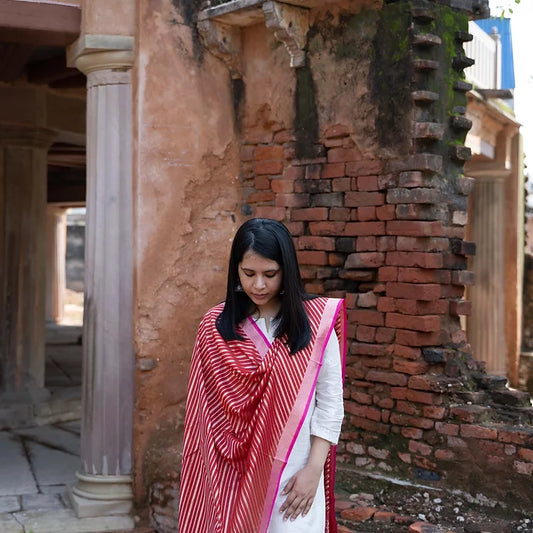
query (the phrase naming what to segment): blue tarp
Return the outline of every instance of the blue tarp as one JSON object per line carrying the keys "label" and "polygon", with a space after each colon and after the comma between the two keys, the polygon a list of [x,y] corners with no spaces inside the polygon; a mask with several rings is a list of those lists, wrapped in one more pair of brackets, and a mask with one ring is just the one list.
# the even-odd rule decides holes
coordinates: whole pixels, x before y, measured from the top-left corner
{"label": "blue tarp", "polygon": [[495,26],[501,37],[502,60],[501,85],[501,89],[515,89],[515,83],[513,53],[510,19],[498,17],[492,17],[487,19],[483,19],[475,21],[478,26],[489,35],[492,33],[492,30]]}

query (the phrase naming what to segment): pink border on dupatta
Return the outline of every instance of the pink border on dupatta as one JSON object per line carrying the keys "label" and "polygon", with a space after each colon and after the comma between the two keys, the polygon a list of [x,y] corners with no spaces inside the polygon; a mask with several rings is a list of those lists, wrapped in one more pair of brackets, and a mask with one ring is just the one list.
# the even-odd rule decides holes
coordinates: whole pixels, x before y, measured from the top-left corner
{"label": "pink border on dupatta", "polygon": [[298,394],[279,442],[274,459],[264,505],[259,533],[266,533],[278,491],[282,473],[309,408],[318,376],[327,343],[335,326],[335,318],[343,304],[343,300],[330,298],[326,303],[319,327],[314,347]]}
{"label": "pink border on dupatta", "polygon": [[262,360],[270,348],[271,344],[267,338],[251,317],[249,317],[243,322],[242,328],[245,333],[248,337],[254,344]]}

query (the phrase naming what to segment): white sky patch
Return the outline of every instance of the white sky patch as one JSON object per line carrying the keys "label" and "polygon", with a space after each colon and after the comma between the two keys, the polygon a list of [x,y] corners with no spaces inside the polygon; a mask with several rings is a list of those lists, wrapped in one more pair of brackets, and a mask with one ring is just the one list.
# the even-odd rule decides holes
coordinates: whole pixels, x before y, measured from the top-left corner
{"label": "white sky patch", "polygon": [[526,166],[529,162],[529,169],[526,168],[526,174],[530,175],[529,188],[532,189],[533,173],[533,55],[533,33],[532,29],[533,15],[533,0],[523,0],[518,4],[511,0],[490,0],[491,16],[499,16],[504,8],[504,16],[511,19],[511,28],[513,47],[515,82],[516,86],[514,94],[515,98],[515,108],[516,120],[523,125],[521,129],[524,140],[524,150],[526,157]]}

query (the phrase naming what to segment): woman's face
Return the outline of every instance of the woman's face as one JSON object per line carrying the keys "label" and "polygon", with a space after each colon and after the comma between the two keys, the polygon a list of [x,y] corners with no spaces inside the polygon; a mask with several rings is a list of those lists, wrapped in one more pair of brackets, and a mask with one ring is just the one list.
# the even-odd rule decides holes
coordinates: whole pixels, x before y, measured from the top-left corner
{"label": "woman's face", "polygon": [[260,315],[269,315],[276,314],[279,307],[279,294],[282,284],[282,270],[279,264],[275,261],[266,258],[249,249],[243,256],[238,268],[239,277],[242,288],[247,295],[258,308]]}

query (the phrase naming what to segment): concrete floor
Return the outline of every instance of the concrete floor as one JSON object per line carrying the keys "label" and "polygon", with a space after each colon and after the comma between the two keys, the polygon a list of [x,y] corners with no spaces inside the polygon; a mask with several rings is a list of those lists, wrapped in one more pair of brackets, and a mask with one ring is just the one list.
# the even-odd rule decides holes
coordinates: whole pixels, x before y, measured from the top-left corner
{"label": "concrete floor", "polygon": [[0,428],[5,428],[0,433],[0,533],[84,533],[115,532],[132,529],[134,525],[133,518],[125,516],[88,518],[78,519],[72,510],[68,496],[68,486],[75,482],[75,472],[80,468],[80,435],[82,355],[81,338],[82,328],[78,326],[47,325],[46,352],[46,387],[51,393],[49,398],[38,405],[26,405],[0,406]]}

